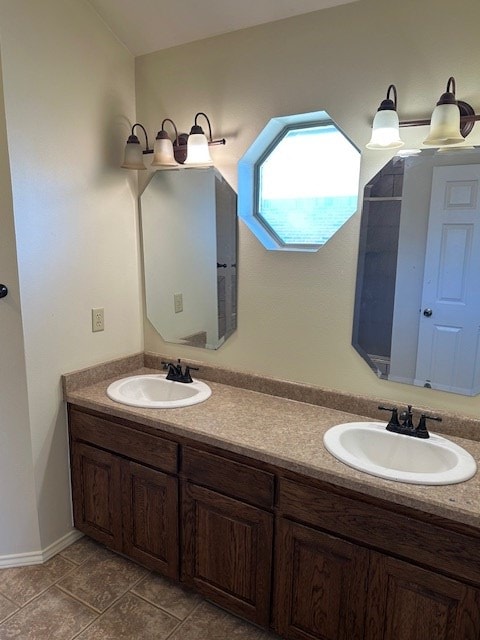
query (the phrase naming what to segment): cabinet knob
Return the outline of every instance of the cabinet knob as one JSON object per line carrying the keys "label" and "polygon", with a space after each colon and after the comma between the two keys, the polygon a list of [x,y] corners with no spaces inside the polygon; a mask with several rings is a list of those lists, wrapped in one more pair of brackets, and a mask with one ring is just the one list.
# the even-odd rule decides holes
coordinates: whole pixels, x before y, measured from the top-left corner
{"label": "cabinet knob", "polygon": [[8,289],[4,284],[0,284],[0,298],[2,298],[6,297],[8,293]]}

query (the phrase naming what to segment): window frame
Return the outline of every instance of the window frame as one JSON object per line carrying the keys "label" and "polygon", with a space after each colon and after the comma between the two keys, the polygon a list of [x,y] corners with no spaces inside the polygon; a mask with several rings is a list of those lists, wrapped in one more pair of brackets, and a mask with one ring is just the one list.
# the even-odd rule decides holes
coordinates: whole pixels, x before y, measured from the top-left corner
{"label": "window frame", "polygon": [[[239,216],[246,224],[266,249],[280,251],[316,252],[326,244],[304,243],[286,243],[261,215],[260,211],[260,169],[264,161],[270,156],[272,152],[291,131],[295,130],[333,126],[359,154],[359,180],[360,172],[361,153],[359,149],[326,111],[308,113],[272,118],[253,143],[238,163],[239,184],[238,205]],[[358,210],[359,197],[357,192],[357,207],[345,221],[326,242],[328,242]]]}

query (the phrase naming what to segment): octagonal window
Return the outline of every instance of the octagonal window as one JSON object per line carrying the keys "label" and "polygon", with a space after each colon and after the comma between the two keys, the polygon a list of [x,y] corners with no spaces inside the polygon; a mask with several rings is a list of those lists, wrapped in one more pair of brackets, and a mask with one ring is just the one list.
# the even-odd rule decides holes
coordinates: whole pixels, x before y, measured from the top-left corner
{"label": "octagonal window", "polygon": [[316,251],[332,237],[357,209],[360,160],[360,152],[325,112],[272,119],[239,163],[239,214],[267,249]]}

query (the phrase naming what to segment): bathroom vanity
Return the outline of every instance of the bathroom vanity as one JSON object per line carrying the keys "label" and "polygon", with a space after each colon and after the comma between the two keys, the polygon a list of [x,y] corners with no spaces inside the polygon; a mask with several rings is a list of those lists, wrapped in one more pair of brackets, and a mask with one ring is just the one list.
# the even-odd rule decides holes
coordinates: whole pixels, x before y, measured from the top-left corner
{"label": "bathroom vanity", "polygon": [[[194,589],[222,607],[292,640],[477,640],[480,636],[480,483],[478,475],[465,484],[437,487],[405,485],[362,474],[333,459],[322,447],[322,435],[331,425],[359,418],[352,414],[211,382],[212,398],[198,406],[181,409],[145,410],[120,405],[105,397],[109,379],[66,391],[69,417],[75,526],[84,533],[152,569]],[[480,460],[480,442],[457,440]]]}

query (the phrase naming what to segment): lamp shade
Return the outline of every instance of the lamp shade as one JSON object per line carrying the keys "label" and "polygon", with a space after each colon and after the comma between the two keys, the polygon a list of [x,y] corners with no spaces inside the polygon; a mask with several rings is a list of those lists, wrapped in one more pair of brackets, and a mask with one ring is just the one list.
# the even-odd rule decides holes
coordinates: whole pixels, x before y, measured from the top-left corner
{"label": "lamp shade", "polygon": [[376,112],[372,127],[372,135],[370,140],[366,147],[370,149],[388,149],[399,148],[404,144],[399,135],[399,119],[396,111],[393,107],[392,109],[382,109]]}
{"label": "lamp shade", "polygon": [[179,166],[175,159],[172,142],[165,131],[163,130],[158,132],[154,145],[154,156],[151,167],[155,167],[174,168]]}
{"label": "lamp shade", "polygon": [[124,161],[121,166],[122,168],[138,170],[147,170],[143,160],[143,151],[138,139],[134,134],[129,136],[125,148]]}
{"label": "lamp shade", "polygon": [[427,146],[439,146],[454,145],[464,143],[465,139],[460,132],[460,111],[456,102],[454,103],[439,103],[435,108],[432,115],[429,136],[424,140],[423,144]]}
{"label": "lamp shade", "polygon": [[201,127],[197,125],[194,125],[191,130],[187,143],[187,156],[185,162],[185,166],[213,166],[213,162],[209,152],[208,141]]}
{"label": "lamp shade", "polygon": [[[386,98],[381,103],[374,118],[372,129],[372,134],[370,142],[365,146],[370,149],[393,149],[401,147],[405,143],[400,139],[399,130],[399,121],[397,111],[397,91],[395,85],[392,84],[388,86]],[[389,96],[393,93],[393,99]]]}

